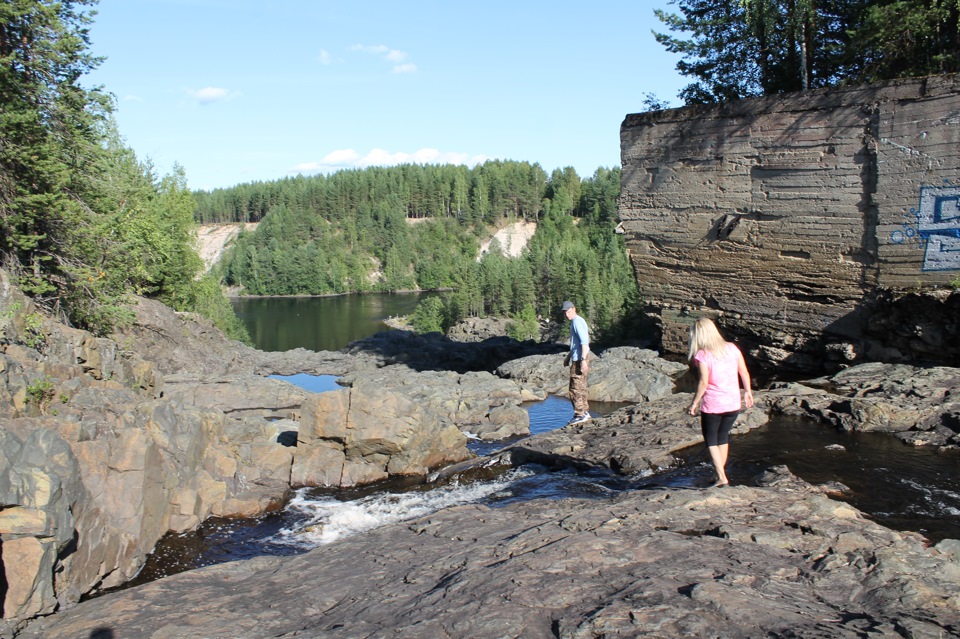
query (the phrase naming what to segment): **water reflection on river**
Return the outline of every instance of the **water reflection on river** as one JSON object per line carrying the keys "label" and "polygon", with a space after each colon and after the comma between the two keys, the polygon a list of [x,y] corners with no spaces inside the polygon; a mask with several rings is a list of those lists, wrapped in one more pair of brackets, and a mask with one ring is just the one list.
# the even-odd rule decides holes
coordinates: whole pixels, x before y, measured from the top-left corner
{"label": "water reflection on river", "polygon": [[389,328],[383,321],[391,317],[408,315],[413,312],[419,302],[432,293],[396,293],[392,294],[364,294],[318,297],[255,297],[233,298],[232,303],[235,313],[247,329],[256,348],[265,351],[283,351],[301,348],[317,351],[333,351],[341,349],[349,343]]}

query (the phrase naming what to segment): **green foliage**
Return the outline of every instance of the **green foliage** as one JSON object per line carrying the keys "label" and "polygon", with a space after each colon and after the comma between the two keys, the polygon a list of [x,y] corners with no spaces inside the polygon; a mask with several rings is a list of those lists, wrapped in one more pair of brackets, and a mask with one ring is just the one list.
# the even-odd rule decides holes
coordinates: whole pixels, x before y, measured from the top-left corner
{"label": "green foliage", "polygon": [[[407,165],[339,171],[331,175],[304,176],[269,182],[255,182],[224,189],[197,192],[197,221],[201,223],[258,222],[281,205],[299,213],[309,212],[328,221],[354,219],[356,226],[353,230],[362,238],[367,231],[386,226],[384,216],[399,214],[396,219],[450,218],[466,226],[494,224],[505,218],[535,220],[539,212],[547,177],[539,164],[507,161],[490,161],[473,168],[450,165]],[[357,235],[350,233],[347,239],[358,239]]]}
{"label": "green foliage", "polygon": [[191,280],[177,289],[174,295],[167,299],[166,303],[176,310],[194,312],[208,319],[228,337],[248,344],[252,341],[246,328],[242,322],[236,315],[232,306],[221,290],[219,277],[209,274],[200,278]]}
{"label": "green foliage", "polygon": [[862,26],[853,33],[851,44],[855,56],[862,61],[860,75],[863,80],[869,82],[901,77],[917,76],[960,71],[960,3],[956,0],[890,0],[883,2],[866,3],[862,19]]}
{"label": "green foliage", "polygon": [[670,52],[680,54],[681,59],[675,67],[682,75],[694,78],[695,82],[684,88],[679,94],[686,104],[726,102],[761,93],[756,61],[758,45],[748,34],[745,9],[740,2],[723,0],[677,0],[679,15],[656,9],[654,13],[671,31],[690,35],[689,40],[654,31],[655,38]]}
{"label": "green foliage", "polygon": [[539,340],[539,322],[534,307],[527,303],[520,312],[513,315],[513,321],[507,324],[507,335],[519,341],[530,340]]}
{"label": "green foliage", "polygon": [[101,334],[133,320],[127,301],[132,293],[158,298],[177,307],[202,298],[192,289],[203,265],[193,245],[195,203],[179,166],[170,176],[157,179],[150,164],[141,164],[122,143],[111,118],[112,100],[101,88],[85,89],[79,81],[101,61],[88,53],[88,27],[96,1],[9,0],[0,5],[0,253],[0,265],[12,274],[20,288],[42,307],[67,317],[74,324]]}
{"label": "green foliage", "polygon": [[444,332],[446,327],[445,322],[445,306],[443,300],[435,296],[427,298],[419,303],[410,317],[409,321],[411,326],[419,333],[440,332]]}
{"label": "green foliage", "polygon": [[877,2],[859,0],[676,0],[678,14],[656,9],[655,14],[675,36],[663,33],[653,34],[668,50],[681,56],[676,69],[695,81],[679,93],[687,104],[726,102],[755,95],[767,95],[814,88],[958,71],[960,67],[960,1],[884,0]]}
{"label": "green foliage", "polygon": [[54,383],[49,377],[45,376],[28,384],[25,390],[27,405],[31,404],[36,405],[42,414],[46,414],[46,410],[56,394]]}
{"label": "green foliage", "polygon": [[579,219],[564,213],[566,205],[554,206],[551,199],[545,199],[545,213],[540,220],[537,231],[520,258],[506,258],[495,241],[481,260],[464,262],[456,275],[457,284],[444,303],[447,326],[466,317],[488,315],[513,317],[512,334],[520,339],[535,337],[539,334],[537,316],[555,318],[560,304],[564,299],[574,299],[589,322],[597,340],[626,340],[635,335],[642,317],[637,289],[622,237],[614,233],[620,170],[599,169],[593,177],[576,186],[580,201],[573,208],[586,214]]}
{"label": "green foliage", "polygon": [[[571,167],[553,172],[548,179],[536,163],[492,162],[470,170],[464,167],[406,166],[341,172],[333,175],[248,185],[209,194],[197,193],[201,220],[211,216],[213,208],[230,204],[245,217],[270,207],[254,233],[242,233],[222,262],[226,284],[241,287],[246,293],[263,295],[324,294],[371,290],[392,291],[408,289],[450,291],[441,301],[437,297],[421,303],[410,322],[419,331],[438,331],[463,318],[490,315],[523,319],[517,328],[531,335],[537,315],[553,318],[562,299],[575,298],[597,336],[621,335],[628,319],[639,314],[636,287],[621,235],[615,235],[621,170],[599,168],[591,178],[581,179]],[[478,262],[480,238],[506,222],[537,219],[538,231],[520,258],[507,257],[495,240]]]}
{"label": "green foliage", "polygon": [[[476,258],[480,236],[487,233],[486,225],[498,226],[519,219],[537,220],[549,184],[540,166],[517,162],[489,162],[476,168],[414,165],[338,172],[332,175],[239,186],[210,193],[196,192],[198,220],[209,221],[262,219],[255,233],[242,234],[224,260],[224,280],[228,285],[241,287],[246,293],[266,295],[308,294],[317,295],[369,290],[392,291],[416,289],[436,290],[457,287],[466,263]],[[577,197],[580,181],[573,169],[567,169],[565,179],[576,184]],[[574,198],[569,213],[578,201]],[[479,200],[481,208],[472,207]]]}
{"label": "green foliage", "polygon": [[78,79],[100,62],[86,52],[88,14],[74,7],[92,4],[88,1],[66,3],[32,0],[9,0],[0,5],[0,143],[0,261],[16,277],[24,293],[43,296],[55,293],[62,284],[66,268],[74,257],[64,237],[87,222],[89,216],[80,198],[85,190],[85,170],[99,149],[100,126],[108,110],[108,96],[97,90],[85,90]]}
{"label": "green foliage", "polygon": [[24,305],[20,302],[15,302],[5,311],[0,316],[3,320],[7,321],[19,316],[23,331],[18,337],[23,344],[36,350],[41,350],[45,344],[47,335],[44,329],[44,318],[41,314],[34,312],[23,315],[21,313]]}
{"label": "green foliage", "polygon": [[42,349],[46,342],[46,334],[43,327],[44,317],[37,313],[30,313],[24,317],[24,327],[26,334],[22,336],[23,343],[27,346],[36,350]]}

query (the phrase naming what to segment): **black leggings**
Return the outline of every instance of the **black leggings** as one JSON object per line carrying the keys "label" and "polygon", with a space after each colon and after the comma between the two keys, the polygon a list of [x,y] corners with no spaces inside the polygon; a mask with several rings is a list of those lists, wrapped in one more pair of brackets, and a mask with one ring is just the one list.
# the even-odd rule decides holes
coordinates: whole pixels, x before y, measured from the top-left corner
{"label": "black leggings", "polygon": [[729,433],[739,414],[739,410],[723,413],[705,413],[701,412],[701,428],[703,437],[708,447],[728,444]]}

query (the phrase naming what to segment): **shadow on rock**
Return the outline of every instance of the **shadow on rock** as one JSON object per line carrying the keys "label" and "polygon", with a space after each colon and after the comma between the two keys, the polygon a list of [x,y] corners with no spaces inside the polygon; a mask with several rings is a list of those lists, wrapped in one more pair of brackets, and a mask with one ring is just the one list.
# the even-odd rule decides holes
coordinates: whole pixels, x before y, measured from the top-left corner
{"label": "shadow on rock", "polygon": [[480,342],[464,343],[453,340],[439,333],[419,334],[409,331],[393,330],[384,331],[351,343],[341,351],[351,355],[372,355],[382,359],[387,364],[403,363],[415,371],[438,370],[455,371],[459,373],[474,371],[492,371],[505,362],[530,355],[559,353],[566,350],[566,345],[555,343],[540,343],[532,341],[520,341],[504,336],[488,338]]}

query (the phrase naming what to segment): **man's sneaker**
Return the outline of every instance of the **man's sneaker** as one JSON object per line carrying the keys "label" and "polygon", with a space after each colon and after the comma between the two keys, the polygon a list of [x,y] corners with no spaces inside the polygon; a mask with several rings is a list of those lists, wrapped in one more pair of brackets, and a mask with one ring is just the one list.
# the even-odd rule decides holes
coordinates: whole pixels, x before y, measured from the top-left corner
{"label": "man's sneaker", "polygon": [[584,423],[590,420],[591,418],[590,414],[588,413],[583,415],[574,415],[572,419],[568,423],[568,425],[572,425],[577,424]]}

